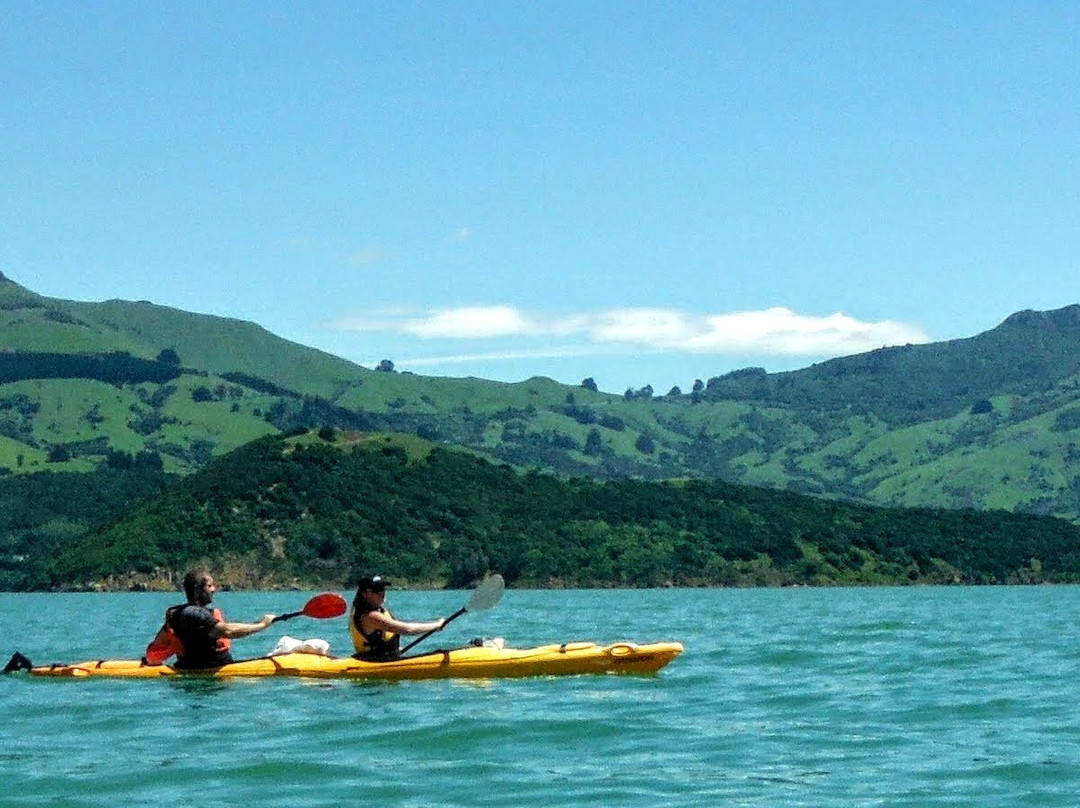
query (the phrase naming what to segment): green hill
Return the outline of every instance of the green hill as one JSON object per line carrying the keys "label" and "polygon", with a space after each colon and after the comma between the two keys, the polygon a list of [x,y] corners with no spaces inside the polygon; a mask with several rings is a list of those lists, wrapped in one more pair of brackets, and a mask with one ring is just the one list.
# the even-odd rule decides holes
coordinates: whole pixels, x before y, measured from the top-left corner
{"label": "green hill", "polygon": [[707,379],[688,391],[656,396],[648,384],[619,396],[539,378],[516,384],[375,371],[277,337],[254,324],[169,309],[143,302],[75,302],[41,297],[0,275],[0,475],[48,470],[86,472],[107,466],[116,454],[157,457],[166,473],[188,474],[255,438],[302,428],[405,432],[446,445],[469,448],[501,463],[599,479],[718,479],[863,503],[908,507],[997,508],[1080,519],[1080,305],[1051,312],[1020,312],[985,334],[949,342],[884,349],[774,375],[752,368]]}
{"label": "green hill", "polygon": [[287,389],[329,397],[358,382],[372,372],[340,358],[283,339],[254,324],[232,319],[190,313],[149,303],[114,300],[96,303],[59,300],[38,296],[0,275],[0,344],[5,352],[48,352],[62,354],[106,354],[124,352],[141,359],[156,359],[164,349],[175,351],[183,365],[218,378],[230,372],[240,372],[266,380]]}
{"label": "green hill", "polygon": [[267,437],[246,445],[149,500],[118,522],[104,526],[24,565],[23,586],[55,588],[95,586],[169,586],[191,563],[208,562],[227,586],[347,586],[361,574],[378,571],[415,584],[465,586],[491,569],[499,569],[511,584],[538,586],[635,586],[1058,582],[1080,580],[1080,528],[1062,520],[997,512],[904,510],[852,506],[799,495],[713,481],[656,482],[567,479],[495,465],[475,455],[400,436],[367,436],[356,439],[323,431],[323,436]]}

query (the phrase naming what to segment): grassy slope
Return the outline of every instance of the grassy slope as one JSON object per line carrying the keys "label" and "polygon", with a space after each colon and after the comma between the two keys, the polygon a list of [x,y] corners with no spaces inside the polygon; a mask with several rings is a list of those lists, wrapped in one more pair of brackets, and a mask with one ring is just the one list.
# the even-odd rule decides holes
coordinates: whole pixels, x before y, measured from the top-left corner
{"label": "grassy slope", "polygon": [[[182,376],[173,382],[175,390],[157,409],[144,402],[154,385],[116,387],[99,381],[79,379],[31,380],[0,385],[0,399],[23,394],[40,403],[40,409],[34,420],[34,437],[40,446],[77,444],[107,437],[111,449],[134,454],[167,446],[187,446],[194,440],[213,444],[212,454],[220,454],[248,441],[275,431],[264,419],[254,414],[255,410],[268,405],[272,398],[248,392],[240,402],[240,411],[233,413],[230,401],[195,403],[191,395],[193,388],[207,384],[206,377]],[[89,471],[98,463],[99,456],[76,457],[63,463],[46,463],[46,449],[33,447],[7,438],[0,438],[0,465],[25,473],[46,469],[57,471]],[[140,434],[131,427],[138,417],[157,411],[165,422],[151,434]],[[163,451],[166,472],[189,472],[193,465]],[[19,455],[23,456],[22,465],[16,463]]]}
{"label": "grassy slope", "polygon": [[100,302],[65,301],[38,296],[12,283],[0,281],[0,330],[5,348],[28,351],[97,352],[127,351],[134,356],[153,359],[166,347],[176,350],[184,364],[215,374],[238,371],[257,376],[291,389],[331,398],[372,373],[344,359],[282,339],[254,324],[238,320],[186,312],[145,302],[112,301]]}

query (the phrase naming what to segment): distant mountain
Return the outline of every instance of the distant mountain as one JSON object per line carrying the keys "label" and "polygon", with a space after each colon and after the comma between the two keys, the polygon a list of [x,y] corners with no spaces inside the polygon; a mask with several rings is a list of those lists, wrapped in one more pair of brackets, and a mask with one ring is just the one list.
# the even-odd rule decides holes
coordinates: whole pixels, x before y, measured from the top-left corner
{"label": "distant mountain", "polygon": [[995,329],[971,338],[938,343],[880,349],[859,355],[835,359],[792,372],[767,374],[762,371],[738,371],[709,381],[708,398],[714,401],[728,399],[823,412],[856,411],[877,416],[891,425],[902,426],[953,415],[982,400],[1005,395],[1029,396],[1052,389],[1057,383],[1080,375],[1080,304],[1049,312],[1023,311],[1013,315]]}
{"label": "distant mountain", "polygon": [[967,339],[877,350],[785,373],[748,369],[717,376],[684,393],[656,396],[648,385],[618,396],[538,378],[516,384],[377,371],[280,338],[253,324],[136,302],[85,303],[44,298],[5,278],[0,281],[0,472],[81,471],[139,463],[171,473],[190,474],[218,456],[261,436],[302,428],[407,432],[447,445],[464,447],[511,465],[603,479],[711,478],[887,506],[996,508],[1080,518],[1080,305],[1049,312],[1019,312],[988,332]]}

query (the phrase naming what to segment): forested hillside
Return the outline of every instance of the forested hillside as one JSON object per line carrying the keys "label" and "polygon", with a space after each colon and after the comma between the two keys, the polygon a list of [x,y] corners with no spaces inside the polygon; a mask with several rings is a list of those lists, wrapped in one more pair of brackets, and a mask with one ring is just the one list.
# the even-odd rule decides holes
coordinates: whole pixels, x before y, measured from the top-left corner
{"label": "forested hillside", "polygon": [[60,473],[48,471],[37,474],[0,477],[0,591],[26,588],[41,568],[59,553],[67,552],[71,545],[89,531],[99,530],[121,518],[138,502],[162,493],[172,480],[160,470],[128,456],[114,455],[112,464],[91,473]]}
{"label": "forested hillside", "polygon": [[592,586],[988,583],[1080,580],[1080,529],[1059,519],[970,511],[898,510],[851,506],[798,495],[705,480],[662,482],[563,479],[537,472],[522,473],[472,455],[403,436],[347,435],[327,432],[289,437],[267,437],[248,444],[154,498],[117,523],[98,529],[23,567],[22,587],[55,588],[170,586],[187,565],[204,559],[215,567],[221,580],[235,586],[348,586],[360,573],[379,572],[419,585],[465,586],[489,570],[499,570],[513,586]]}

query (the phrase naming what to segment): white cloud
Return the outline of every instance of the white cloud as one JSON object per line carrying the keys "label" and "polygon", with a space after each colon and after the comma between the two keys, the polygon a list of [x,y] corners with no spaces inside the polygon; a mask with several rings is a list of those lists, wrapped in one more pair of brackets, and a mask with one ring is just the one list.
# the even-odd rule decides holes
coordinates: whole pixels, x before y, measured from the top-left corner
{"label": "white cloud", "polygon": [[525,335],[536,329],[516,308],[505,306],[482,307],[478,306],[433,311],[422,317],[410,318],[402,322],[400,330],[404,333],[425,339],[471,339]]}
{"label": "white cloud", "polygon": [[839,313],[824,317],[799,315],[786,308],[772,308],[767,310],[710,316],[687,344],[686,349],[696,353],[754,353],[783,356],[815,356],[851,354],[890,345],[927,342],[931,339],[920,327],[891,321],[863,322]]}
{"label": "white cloud", "polygon": [[[919,326],[891,321],[864,322],[840,313],[823,316],[801,315],[781,306],[763,310],[702,315],[663,308],[621,308],[604,311],[556,315],[524,312],[512,306],[471,306],[425,311],[383,310],[337,323],[341,329],[400,334],[426,340],[461,340],[502,339],[517,345],[531,341],[543,343],[516,351],[509,346],[497,352],[443,357],[443,361],[470,361],[477,359],[580,355],[632,350],[710,355],[817,357],[848,355],[891,345],[930,342],[930,337]],[[559,347],[550,345],[551,339],[573,339],[578,345]]]}
{"label": "white cloud", "polygon": [[693,338],[700,325],[695,322],[696,318],[674,310],[642,308],[638,309],[617,309],[595,315],[588,329],[589,336],[596,342],[628,342],[660,346],[674,346]]}

